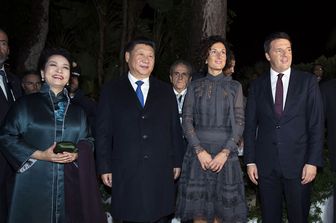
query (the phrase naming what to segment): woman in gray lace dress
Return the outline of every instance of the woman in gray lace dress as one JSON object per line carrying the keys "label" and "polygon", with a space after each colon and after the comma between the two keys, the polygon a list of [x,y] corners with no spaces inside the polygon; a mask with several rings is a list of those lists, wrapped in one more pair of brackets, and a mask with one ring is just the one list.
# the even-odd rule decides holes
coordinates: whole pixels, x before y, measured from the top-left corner
{"label": "woman in gray lace dress", "polygon": [[184,133],[188,141],[188,148],[184,158],[178,192],[176,216],[183,221],[190,220],[199,223],[207,222],[234,223],[247,221],[247,209],[242,172],[238,157],[237,144],[243,132],[244,126],[244,119],[243,96],[241,84],[230,77],[223,75],[223,69],[226,63],[228,50],[225,43],[224,39],[218,36],[211,36],[205,42],[203,47],[202,60],[206,64],[208,73],[205,77],[192,82],[188,88],[183,110],[183,127]]}

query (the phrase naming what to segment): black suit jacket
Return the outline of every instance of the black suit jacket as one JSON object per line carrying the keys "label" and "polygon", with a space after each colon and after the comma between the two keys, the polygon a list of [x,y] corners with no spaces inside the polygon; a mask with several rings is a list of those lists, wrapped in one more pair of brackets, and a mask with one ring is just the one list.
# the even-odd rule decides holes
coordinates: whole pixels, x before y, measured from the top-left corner
{"label": "black suit jacket", "polygon": [[[6,222],[6,220],[9,208],[9,204],[11,197],[12,190],[14,179],[14,171],[8,163],[4,156],[0,152],[0,222]],[[6,70],[7,80],[8,78],[9,87],[13,93],[15,98],[21,97],[21,88],[20,79]],[[0,125],[2,125],[4,119],[12,103],[7,100],[1,88],[0,89]],[[10,94],[9,97],[13,97]]]}
{"label": "black suit jacket", "polygon": [[309,164],[322,167],[323,161],[322,153],[323,149],[323,133],[324,129],[323,122],[323,114],[322,103],[318,84],[315,77],[311,74],[294,70],[292,68],[291,72],[283,116],[277,120],[274,109],[274,104],[271,89],[270,72],[268,72],[254,81],[251,85],[247,101],[244,137],[244,159],[246,164],[251,163],[256,163],[259,175],[269,175],[279,162],[280,167],[283,174],[286,178],[296,178],[301,176],[304,164]]}
{"label": "black suit jacket", "polygon": [[[19,78],[6,70],[6,73],[8,81],[8,85],[11,89],[13,93],[15,98],[16,98],[20,97],[22,93],[21,90],[21,83]],[[8,102],[1,88],[0,90],[0,125],[2,124],[4,117],[5,119],[6,114],[8,111],[11,104],[12,103]],[[11,94],[10,96],[12,97]]]}
{"label": "black suit jacket", "polygon": [[150,76],[150,85],[145,107],[142,108],[127,75],[119,80],[113,81],[106,84],[101,93],[96,120],[96,153],[98,174],[112,173],[112,217],[126,221],[147,222],[154,221],[173,212],[175,200],[173,173],[173,167],[181,167],[183,148],[184,144],[178,114],[176,98],[170,85]]}
{"label": "black suit jacket", "polygon": [[334,79],[327,82],[325,82],[320,85],[321,87],[321,91],[324,108],[326,125],[327,129],[327,135],[328,151],[332,169],[336,172],[336,117],[336,79]]}

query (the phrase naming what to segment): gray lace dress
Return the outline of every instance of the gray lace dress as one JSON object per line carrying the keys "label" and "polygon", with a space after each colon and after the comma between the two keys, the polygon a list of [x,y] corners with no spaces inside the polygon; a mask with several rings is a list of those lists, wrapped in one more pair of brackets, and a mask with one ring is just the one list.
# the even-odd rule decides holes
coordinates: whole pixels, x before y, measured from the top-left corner
{"label": "gray lace dress", "polygon": [[[177,199],[176,216],[184,221],[196,218],[201,218],[211,223],[215,219],[220,222],[235,223],[247,221],[247,208],[245,196],[243,177],[237,150],[237,143],[243,133],[244,123],[243,92],[240,83],[222,74],[215,76],[208,74],[206,77],[193,81],[190,85],[188,89],[184,104],[183,113],[183,127],[184,133],[188,141],[188,147],[183,161],[182,172],[179,182]],[[230,155],[222,170],[218,174],[209,170],[204,171],[201,167],[200,163],[196,155],[196,150],[204,149],[213,157],[225,148],[230,149]]]}

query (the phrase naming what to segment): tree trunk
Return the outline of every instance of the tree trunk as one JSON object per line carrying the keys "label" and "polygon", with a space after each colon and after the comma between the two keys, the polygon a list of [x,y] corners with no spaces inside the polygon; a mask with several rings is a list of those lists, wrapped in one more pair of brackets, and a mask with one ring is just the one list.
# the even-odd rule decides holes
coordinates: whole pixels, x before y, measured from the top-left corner
{"label": "tree trunk", "polygon": [[197,57],[199,56],[199,52],[200,44],[203,39],[212,35],[219,35],[225,38],[226,36],[227,12],[227,0],[191,0],[192,14],[192,22],[190,35],[189,57],[195,65],[197,71],[201,66],[200,61],[197,61]]}
{"label": "tree trunk", "polygon": [[48,32],[49,16],[49,0],[42,0],[40,1],[32,1],[31,4],[31,24],[27,27],[26,32],[24,35],[25,40],[20,47],[20,52],[18,55],[16,63],[17,64],[16,71],[18,74],[28,69],[36,69],[40,54],[43,49],[44,48]]}
{"label": "tree trunk", "polygon": [[122,75],[125,71],[126,73],[127,68],[124,57],[124,50],[125,44],[135,37],[137,22],[142,11],[146,3],[144,0],[123,0],[123,24],[121,41],[120,56],[119,54],[120,62],[120,70]]}
{"label": "tree trunk", "polygon": [[98,25],[99,41],[99,45],[97,55],[97,73],[98,85],[100,88],[103,84],[104,80],[104,57],[106,41],[106,37],[107,17],[108,1],[94,0],[93,1],[97,12],[98,20]]}

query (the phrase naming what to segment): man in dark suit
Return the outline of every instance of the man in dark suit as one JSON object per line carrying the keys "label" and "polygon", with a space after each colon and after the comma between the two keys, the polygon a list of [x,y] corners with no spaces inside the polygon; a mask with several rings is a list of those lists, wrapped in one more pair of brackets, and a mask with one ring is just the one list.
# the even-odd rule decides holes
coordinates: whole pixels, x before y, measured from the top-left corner
{"label": "man in dark suit", "polygon": [[[336,79],[335,79],[328,81],[321,84],[320,87],[321,91],[324,110],[326,127],[327,131],[327,142],[329,159],[331,164],[331,168],[335,173],[336,171],[336,136],[335,138],[336,132],[336,105],[335,101],[336,91]],[[336,185],[334,185],[334,211],[333,222],[336,223]]]}
{"label": "man in dark suit", "polygon": [[[0,125],[2,124],[7,112],[8,112],[9,108],[16,98],[21,95],[21,91],[20,82],[19,78],[10,73],[7,69],[6,71],[4,64],[8,57],[9,53],[8,37],[6,33],[0,28]],[[0,152],[0,222],[6,222],[6,219],[10,201],[11,197],[11,193],[14,179],[14,173],[12,169],[2,154]]]}
{"label": "man in dark suit", "polygon": [[247,101],[244,137],[244,159],[247,166],[247,172],[251,181],[259,187],[263,223],[282,223],[282,204],[285,200],[289,222],[294,223],[307,222],[310,205],[310,193],[311,183],[315,178],[318,166],[322,166],[323,160],[322,154],[323,146],[323,113],[321,97],[317,81],[314,75],[291,69],[292,55],[292,50],[290,38],[285,32],[271,33],[264,42],[265,55],[270,64],[270,71],[258,78],[251,84]]}
{"label": "man in dark suit", "polygon": [[127,222],[151,222],[160,221],[174,211],[175,201],[174,180],[179,176],[182,159],[183,143],[182,133],[179,121],[176,98],[170,85],[158,80],[151,75],[154,66],[155,56],[155,45],[153,41],[146,38],[138,38],[126,44],[125,57],[129,70],[128,74],[117,80],[108,82],[102,90],[98,107],[96,127],[96,154],[97,170],[101,177],[104,184],[112,188],[111,202],[112,210],[112,217]]}

